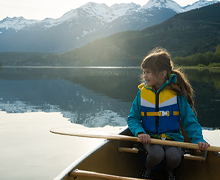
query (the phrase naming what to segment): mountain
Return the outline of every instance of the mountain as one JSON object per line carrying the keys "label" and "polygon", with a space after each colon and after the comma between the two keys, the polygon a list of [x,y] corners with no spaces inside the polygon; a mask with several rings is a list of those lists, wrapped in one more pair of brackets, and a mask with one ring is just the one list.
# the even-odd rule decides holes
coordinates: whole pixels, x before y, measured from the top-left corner
{"label": "mountain", "polygon": [[[168,6],[170,1],[172,0],[166,0],[166,2],[164,2],[164,0],[157,1],[159,0],[150,0],[146,5],[142,7],[138,7],[135,11],[131,11],[126,14],[122,16],[121,16],[108,24],[108,28],[105,31],[108,29],[111,34],[117,33],[118,32],[136,30],[141,30],[148,27],[162,22],[178,13],[178,12],[174,10],[179,8],[171,8]],[[174,4],[178,7],[180,6],[176,3]]]}
{"label": "mountain", "polygon": [[[33,66],[81,66],[139,66],[142,60],[152,48],[159,46],[165,48],[170,52],[172,57],[184,57],[196,54],[191,64],[191,59],[187,58],[188,65],[195,64],[195,59],[197,60],[196,64],[202,64],[206,65],[212,62],[220,63],[220,59],[218,54],[214,55],[215,50],[220,44],[220,17],[219,15],[220,3],[212,5],[186,12],[178,14],[161,23],[142,30],[121,32],[115,34],[104,38],[98,39],[84,46],[62,54],[44,53],[40,53],[8,52],[0,53],[0,60],[4,66],[8,65]],[[205,58],[200,53],[207,53]]]}
{"label": "mountain", "polygon": [[[7,51],[26,51],[31,52],[35,51],[40,52],[63,52],[67,51],[72,50],[94,40],[98,38],[107,36],[109,31],[107,32],[103,31],[107,24],[120,16],[122,16],[128,12],[132,11],[135,8],[140,7],[133,3],[127,4],[123,4],[115,5],[111,8],[104,4],[91,3],[87,3],[79,8],[72,10],[65,14],[59,19],[46,19],[42,21],[37,22],[29,26],[26,26],[19,31],[15,33],[11,33],[10,36],[4,35],[6,33],[0,33],[0,48],[2,52]],[[1,27],[0,32],[5,32],[6,26],[5,28]]]}
{"label": "mountain", "polygon": [[200,0],[196,2],[191,5],[185,6],[183,9],[184,12],[189,11],[194,9],[198,9],[202,7],[217,3],[219,3],[219,1],[218,0],[210,1],[204,0]]}
{"label": "mountain", "polygon": [[157,8],[161,9],[159,8],[165,8],[170,9],[176,12],[176,13],[180,13],[184,11],[182,7],[178,4],[175,2],[171,0],[149,0],[147,4],[141,8],[144,9],[150,9],[148,10]]}
{"label": "mountain", "polygon": [[182,7],[173,1],[171,0],[149,0],[147,4],[141,7],[141,6],[134,3],[124,4],[126,3],[119,4],[115,4],[110,7],[104,4],[93,3],[91,2],[84,5],[76,9],[71,10],[58,19],[54,19],[48,18],[41,21],[31,20],[27,20],[21,17],[17,18],[6,18],[0,21],[0,52],[16,51],[33,52],[52,52],[61,53],[73,50],[97,39],[109,36],[118,32],[134,30],[141,30],[153,25],[160,23],[173,16],[176,14],[201,7],[218,2],[219,1],[209,1],[201,0],[187,7]]}
{"label": "mountain", "polygon": [[37,23],[39,21],[35,20],[28,20],[22,17],[17,17],[11,18],[7,17],[1,21],[0,22],[0,32],[1,36],[6,37],[4,36],[11,35],[13,33],[15,33],[24,28],[33,24]]}
{"label": "mountain", "polygon": [[34,24],[38,22],[37,20],[27,20],[22,17],[17,17],[11,18],[7,17],[1,21],[0,26],[1,29],[5,28],[7,31],[7,29],[11,29],[17,31],[21,30],[23,28],[28,26],[32,24]]}

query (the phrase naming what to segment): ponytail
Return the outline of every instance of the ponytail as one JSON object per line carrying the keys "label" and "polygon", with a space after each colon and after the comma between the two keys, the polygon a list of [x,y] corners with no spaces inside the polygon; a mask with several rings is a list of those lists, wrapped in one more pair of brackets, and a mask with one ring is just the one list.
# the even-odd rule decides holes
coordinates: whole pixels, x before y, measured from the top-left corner
{"label": "ponytail", "polygon": [[173,70],[172,69],[171,74],[175,74],[177,77],[177,83],[173,84],[170,84],[170,87],[167,87],[177,93],[179,95],[184,95],[186,99],[190,105],[195,114],[197,115],[196,111],[194,107],[194,103],[193,98],[194,95],[193,90],[188,80],[183,73],[179,70]]}

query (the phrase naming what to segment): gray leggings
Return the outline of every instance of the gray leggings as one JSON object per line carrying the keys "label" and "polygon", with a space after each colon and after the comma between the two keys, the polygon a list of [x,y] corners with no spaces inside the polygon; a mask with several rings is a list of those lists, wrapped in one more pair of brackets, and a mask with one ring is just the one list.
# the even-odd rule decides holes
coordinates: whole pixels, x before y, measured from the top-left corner
{"label": "gray leggings", "polygon": [[148,153],[146,161],[146,168],[153,170],[154,169],[156,165],[160,164],[163,160],[164,159],[166,160],[165,167],[166,170],[168,171],[172,171],[180,165],[183,152],[182,153],[181,148],[177,147],[167,146],[156,145],[152,145],[144,144],[144,147]]}

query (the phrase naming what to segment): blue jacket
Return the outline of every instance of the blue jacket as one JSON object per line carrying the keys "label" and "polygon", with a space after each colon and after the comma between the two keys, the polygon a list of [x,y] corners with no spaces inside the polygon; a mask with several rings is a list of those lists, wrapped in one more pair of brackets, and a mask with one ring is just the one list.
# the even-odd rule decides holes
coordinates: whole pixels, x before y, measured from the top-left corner
{"label": "blue jacket", "polygon": [[[178,102],[180,114],[181,121],[188,136],[191,140],[191,142],[196,144],[199,142],[206,142],[203,138],[202,132],[202,128],[198,122],[198,121],[193,111],[188,102],[184,96],[185,95],[178,95],[177,98],[178,98]],[[140,89],[133,103],[127,120],[128,126],[132,133],[137,137],[138,133],[142,132],[151,135],[149,136],[154,136],[155,134],[148,132],[144,130],[141,117],[140,104],[141,97],[140,96],[141,91]],[[179,132],[175,132],[171,133],[168,132],[165,134],[172,138],[176,141],[181,141],[183,143],[184,139],[182,134],[180,130]],[[171,83],[175,83],[176,81],[176,75],[172,74],[169,80],[165,83],[162,86],[157,92],[160,92],[166,86]]]}

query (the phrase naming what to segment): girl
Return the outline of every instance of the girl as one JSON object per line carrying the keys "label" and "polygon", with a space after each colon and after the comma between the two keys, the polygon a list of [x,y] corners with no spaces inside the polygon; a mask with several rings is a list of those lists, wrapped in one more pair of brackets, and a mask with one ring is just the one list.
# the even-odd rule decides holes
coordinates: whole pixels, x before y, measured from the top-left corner
{"label": "girl", "polygon": [[180,126],[180,119],[192,143],[198,143],[200,150],[197,151],[200,152],[210,146],[209,144],[204,141],[202,134],[202,129],[196,118],[194,107],[193,108],[194,103],[192,97],[192,88],[188,81],[185,77],[184,74],[177,70],[173,70],[171,58],[169,54],[166,50],[157,48],[150,53],[143,61],[141,65],[143,72],[143,77],[144,83],[139,86],[139,91],[134,101],[127,120],[129,128],[136,137],[139,137],[145,148],[148,153],[145,166],[145,170],[141,178],[149,178],[156,165],[160,164],[165,158],[165,167],[168,179],[172,180],[176,179],[172,171],[180,165],[182,153],[181,148],[168,146],[155,145],[151,144],[151,138],[155,138],[179,141],[184,141]]}

